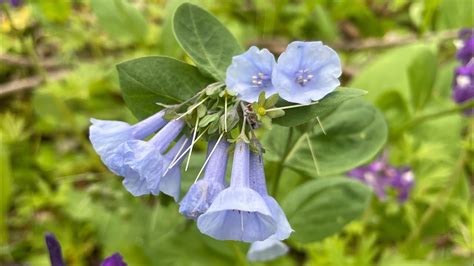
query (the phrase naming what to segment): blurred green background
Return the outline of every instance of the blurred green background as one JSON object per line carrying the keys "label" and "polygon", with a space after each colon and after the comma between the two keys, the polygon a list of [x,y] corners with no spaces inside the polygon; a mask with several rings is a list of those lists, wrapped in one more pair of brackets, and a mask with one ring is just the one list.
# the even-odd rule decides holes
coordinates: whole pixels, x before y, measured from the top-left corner
{"label": "blurred green background", "polygon": [[[121,98],[115,67],[120,61],[146,55],[169,55],[189,61],[175,40],[171,28],[171,14],[183,0],[32,0],[14,8],[4,1],[0,15],[0,214],[0,265],[49,265],[43,238],[44,232],[54,232],[61,242],[68,265],[98,265],[102,258],[119,251],[129,265],[246,265],[245,255],[248,245],[216,241],[199,233],[193,224],[179,215],[176,204],[167,196],[134,198],[121,186],[121,178],[114,176],[104,167],[88,141],[89,117],[136,122]],[[351,265],[355,266],[384,265],[472,265],[473,254],[472,163],[474,121],[458,112],[442,113],[457,108],[451,98],[453,71],[458,64],[455,59],[457,31],[464,27],[473,27],[473,0],[206,0],[194,1],[217,16],[245,47],[256,45],[280,54],[291,40],[321,40],[339,52],[344,66],[343,85],[368,90],[368,99],[382,110],[389,125],[390,134],[386,149],[390,151],[392,164],[412,166],[417,182],[408,202],[400,204],[394,200],[381,202],[374,197],[365,215],[344,228],[343,232],[314,243],[302,244],[289,241],[291,253],[267,265]],[[313,178],[286,169],[278,196],[279,201],[293,188]],[[204,144],[199,145],[189,174],[183,175],[186,189],[204,160]],[[422,77],[427,99],[413,104],[412,75]],[[272,183],[272,166],[269,162],[267,169],[268,182]]]}

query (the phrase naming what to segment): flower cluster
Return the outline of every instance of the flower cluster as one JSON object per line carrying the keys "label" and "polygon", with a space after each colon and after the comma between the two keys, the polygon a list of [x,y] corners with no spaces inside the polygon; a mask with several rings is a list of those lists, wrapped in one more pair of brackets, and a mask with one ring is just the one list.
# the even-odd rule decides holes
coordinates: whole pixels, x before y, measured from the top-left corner
{"label": "flower cluster", "polygon": [[278,94],[283,99],[289,102],[303,104],[309,104],[310,102],[319,100],[339,86],[340,83],[338,79],[342,72],[340,59],[335,51],[319,42],[308,42],[296,41],[289,44],[285,52],[282,53],[276,62],[274,56],[266,49],[259,50],[257,47],[252,47],[246,52],[233,58],[231,66],[227,69],[226,78],[226,84],[229,90],[237,94],[237,97],[248,102],[255,102],[262,91],[269,95]]}
{"label": "flower cluster", "polygon": [[[340,60],[334,51],[320,42],[292,42],[276,63],[274,57],[268,50],[251,47],[247,52],[234,57],[227,71],[226,84],[219,82],[211,84],[183,103],[165,106],[163,110],[134,125],[123,122],[91,119],[90,141],[103,162],[113,173],[123,177],[123,185],[133,196],[167,194],[179,203],[179,212],[185,217],[196,221],[198,229],[204,234],[219,240],[233,240],[252,243],[248,253],[248,260],[268,260],[286,253],[289,248],[281,241],[288,238],[293,231],[283,211],[276,200],[268,194],[264,170],[262,148],[253,130],[261,124],[270,125],[273,118],[284,115],[283,109],[296,107],[319,100],[339,86],[338,78],[341,74]],[[208,140],[208,148],[206,160],[194,183],[181,199],[181,164],[187,154],[186,172],[194,144],[205,135]],[[230,184],[225,180],[230,151],[233,147],[232,169],[230,176]],[[280,98],[300,105],[275,107]],[[203,171],[203,177],[198,179]]]}
{"label": "flower cluster", "polygon": [[[457,59],[463,64],[455,69],[455,76],[453,84],[453,98],[456,103],[461,104],[469,101],[474,99],[474,29],[464,29],[460,31],[459,38],[460,36],[459,48],[457,54]],[[474,108],[466,109],[466,114],[474,114]]]}
{"label": "flower cluster", "polygon": [[396,190],[398,201],[402,203],[406,201],[414,184],[414,176],[410,168],[406,167],[397,168],[389,164],[385,154],[371,163],[367,165],[356,168],[347,173],[347,175],[358,180],[366,184],[372,188],[380,200],[386,200],[388,190]]}
{"label": "flower cluster", "polygon": [[[53,234],[47,233],[45,236],[45,240],[46,244],[49,254],[51,266],[66,266],[62,253],[61,246],[59,242]],[[123,260],[122,256],[118,253],[114,253],[114,254],[107,258],[103,260],[100,266],[128,266]]]}

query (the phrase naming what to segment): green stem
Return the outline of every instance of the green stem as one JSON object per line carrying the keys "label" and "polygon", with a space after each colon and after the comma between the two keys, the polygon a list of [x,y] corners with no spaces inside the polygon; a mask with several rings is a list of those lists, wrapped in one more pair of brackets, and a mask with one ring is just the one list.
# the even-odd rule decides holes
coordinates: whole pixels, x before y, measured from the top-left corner
{"label": "green stem", "polygon": [[407,123],[403,126],[402,127],[400,131],[405,131],[403,130],[409,129],[429,120],[433,119],[460,112],[470,108],[474,107],[474,101],[469,101],[469,102],[447,109],[432,113],[416,117]]}
{"label": "green stem", "polygon": [[290,128],[289,131],[287,142],[285,146],[284,154],[282,158],[279,162],[277,166],[276,172],[276,176],[274,181],[272,189],[272,194],[275,198],[278,191],[279,183],[281,176],[283,172],[284,167],[284,163],[286,160],[290,150],[292,140],[293,132],[294,128]]}

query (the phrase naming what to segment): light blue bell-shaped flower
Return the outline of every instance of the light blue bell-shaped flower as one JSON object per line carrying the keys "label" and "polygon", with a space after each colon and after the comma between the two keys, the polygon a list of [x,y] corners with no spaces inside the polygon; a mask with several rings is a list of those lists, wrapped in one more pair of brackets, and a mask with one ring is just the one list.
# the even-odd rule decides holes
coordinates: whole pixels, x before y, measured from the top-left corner
{"label": "light blue bell-shaped flower", "polygon": [[257,241],[252,243],[247,253],[248,260],[253,262],[260,261],[267,261],[275,259],[286,254],[289,250],[288,246],[281,241],[272,237],[271,237],[263,241]]}

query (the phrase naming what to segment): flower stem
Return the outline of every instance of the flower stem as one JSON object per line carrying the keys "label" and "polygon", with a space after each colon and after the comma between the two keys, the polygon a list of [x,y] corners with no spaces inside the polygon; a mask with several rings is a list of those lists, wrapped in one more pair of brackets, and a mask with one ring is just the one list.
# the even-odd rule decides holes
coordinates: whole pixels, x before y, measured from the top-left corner
{"label": "flower stem", "polygon": [[287,142],[285,146],[284,154],[282,159],[280,161],[277,166],[275,178],[272,188],[272,194],[275,198],[278,191],[279,183],[283,172],[283,166],[291,149],[290,150],[292,140],[293,132],[294,128],[290,128],[289,131]]}
{"label": "flower stem", "polygon": [[409,129],[429,120],[441,117],[469,109],[474,107],[474,100],[473,100],[466,103],[450,108],[440,111],[432,113],[419,116],[414,118],[403,126],[401,127],[400,131],[403,131]]}

